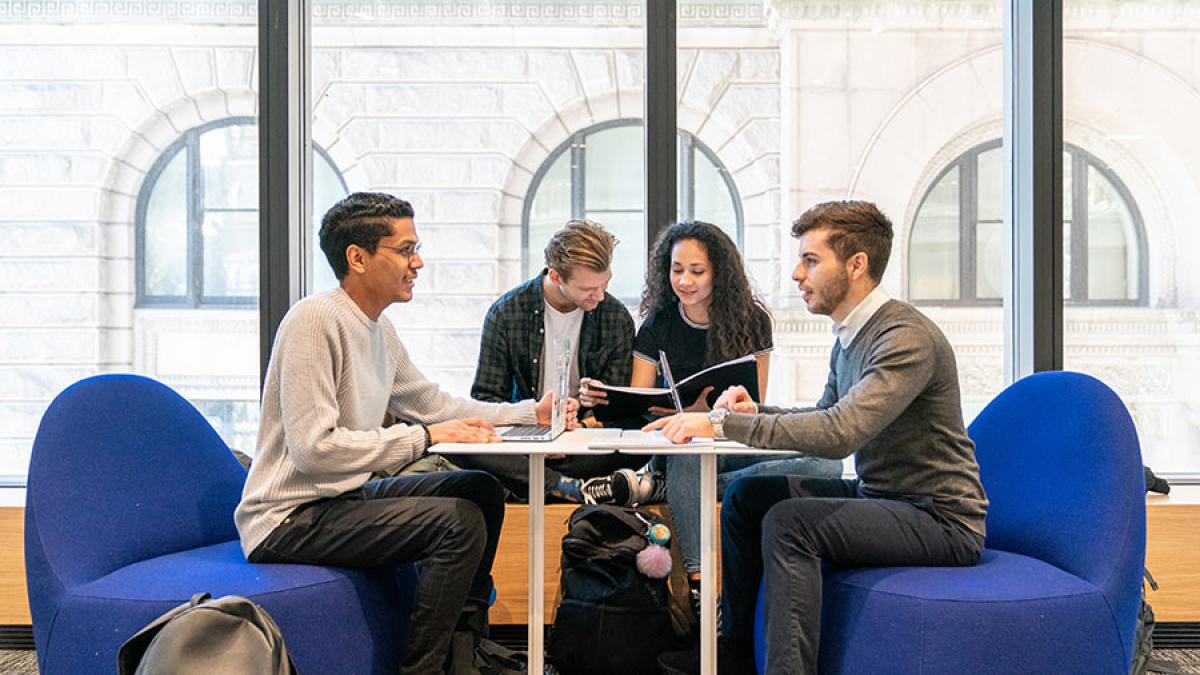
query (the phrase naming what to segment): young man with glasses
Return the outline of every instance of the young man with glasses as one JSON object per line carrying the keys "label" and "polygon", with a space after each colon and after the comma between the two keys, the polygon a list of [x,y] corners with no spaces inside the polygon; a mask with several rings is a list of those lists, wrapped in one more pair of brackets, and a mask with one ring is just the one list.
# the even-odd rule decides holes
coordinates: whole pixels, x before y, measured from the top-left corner
{"label": "young man with glasses", "polygon": [[[486,611],[492,591],[491,570],[504,514],[504,490],[489,474],[473,471],[376,478],[423,455],[431,445],[441,442],[497,442],[492,424],[550,422],[551,398],[496,404],[452,397],[424,378],[412,362],[384,310],[392,304],[410,302],[422,263],[411,204],[387,194],[353,193],[332,207],[321,222],[320,245],[341,284],[337,289],[307,297],[292,307],[281,323],[268,366],[256,454],[235,517],[245,554],[251,562],[371,567],[422,561],[402,674],[443,672],[453,638],[456,656],[465,642],[470,660],[486,626]],[[384,427],[386,415],[405,421]]]}
{"label": "young man with glasses", "polygon": [[[612,277],[611,258],[617,239],[597,223],[574,219],[552,235],[544,250],[545,267],[538,275],[502,295],[490,308],[484,320],[478,365],[471,395],[482,401],[509,402],[535,397],[551,389],[558,378],[553,366],[564,359],[570,366],[568,391],[578,391],[580,379],[591,378],[618,385],[627,385],[631,376],[634,329],[632,317],[621,302],[605,291]],[[594,456],[571,456],[547,461],[544,488],[550,496],[575,502],[611,502],[610,474],[621,468],[638,468],[648,461],[645,457],[605,454]],[[528,495],[527,460],[520,456],[458,456],[453,459],[458,466],[489,471],[520,498]],[[570,346],[565,357],[554,352],[564,342]]]}

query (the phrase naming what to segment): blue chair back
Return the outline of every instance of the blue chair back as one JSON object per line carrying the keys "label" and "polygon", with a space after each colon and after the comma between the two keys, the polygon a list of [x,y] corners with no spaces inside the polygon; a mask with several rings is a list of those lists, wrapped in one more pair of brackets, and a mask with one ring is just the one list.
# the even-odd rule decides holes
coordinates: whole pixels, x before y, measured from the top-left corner
{"label": "blue chair back", "polygon": [[207,421],[192,405],[164,384],[137,375],[115,374],[89,377],[67,388],[52,402],[43,417],[34,443],[28,477],[25,540],[30,600],[36,626],[45,628],[63,590],[96,579],[133,562],[238,538],[232,517],[245,481],[245,471]]}
{"label": "blue chair back", "polygon": [[982,481],[991,503],[987,519],[987,548],[1027,555],[1050,563],[1097,586],[1108,597],[1126,644],[1131,645],[1140,593],[1145,547],[1145,496],[1141,454],[1132,419],[1118,396],[1098,379],[1078,373],[1056,371],[1035,374],[1014,383],[993,400],[970,425],[969,434],[976,443]]}

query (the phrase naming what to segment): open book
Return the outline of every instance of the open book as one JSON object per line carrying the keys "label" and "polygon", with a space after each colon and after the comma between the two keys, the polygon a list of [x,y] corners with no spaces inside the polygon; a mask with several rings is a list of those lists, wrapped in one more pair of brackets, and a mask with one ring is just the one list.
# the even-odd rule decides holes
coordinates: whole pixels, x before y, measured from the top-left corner
{"label": "open book", "polygon": [[[746,388],[754,400],[758,401],[757,361],[753,354],[711,366],[675,383],[675,390],[682,405],[686,407],[693,403],[706,386],[714,387],[707,398],[710,407],[729,386],[741,385]],[[593,382],[590,386],[607,392],[608,405],[600,405],[595,408],[597,418],[602,421],[624,420],[646,414],[651,406],[657,406],[671,409],[675,407],[669,388],[652,387],[644,388],[615,386]]]}
{"label": "open book", "polygon": [[709,438],[694,438],[689,444],[674,444],[662,435],[662,431],[644,432],[637,430],[626,429],[616,433],[599,436],[589,442],[588,447],[592,450],[612,450],[667,449],[671,448],[680,449],[692,447],[708,447],[747,449],[746,445],[726,439],[716,440]]}

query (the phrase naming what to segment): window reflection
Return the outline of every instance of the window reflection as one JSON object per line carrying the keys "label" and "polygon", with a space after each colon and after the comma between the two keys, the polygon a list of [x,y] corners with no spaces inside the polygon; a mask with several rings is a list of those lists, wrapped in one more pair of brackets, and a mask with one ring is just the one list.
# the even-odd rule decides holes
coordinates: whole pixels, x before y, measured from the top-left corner
{"label": "window reflection", "polygon": [[[928,191],[917,212],[911,234],[908,273],[909,298],[916,302],[998,304],[1003,295],[1003,266],[1006,259],[1004,228],[1004,190],[1003,153],[998,140],[970,149],[951,164]],[[1064,157],[1064,296],[1068,301],[1092,304],[1146,302],[1145,293],[1140,284],[1141,267],[1146,264],[1141,255],[1141,227],[1133,204],[1118,177],[1093,156],[1079,148],[1069,145]]]}
{"label": "window reflection", "polygon": [[[525,233],[525,277],[532,277],[543,266],[542,248],[551,235],[571,218],[587,218],[602,224],[620,240],[621,255],[614,255],[609,292],[630,303],[640,295],[644,275],[647,243],[644,219],[644,194],[643,127],[639,120],[622,120],[595,126],[575,134],[552,153],[543,165],[526,198]],[[705,220],[719,226],[736,242],[740,243],[742,224],[735,188],[725,168],[712,152],[686,131],[680,131],[677,138],[681,164],[694,167],[690,174],[680,171],[678,218]]]}

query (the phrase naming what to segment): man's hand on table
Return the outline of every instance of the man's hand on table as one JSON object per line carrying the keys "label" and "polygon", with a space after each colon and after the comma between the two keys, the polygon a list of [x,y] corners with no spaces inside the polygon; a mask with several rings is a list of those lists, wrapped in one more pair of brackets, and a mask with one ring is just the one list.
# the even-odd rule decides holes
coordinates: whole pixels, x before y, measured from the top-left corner
{"label": "man's hand on table", "polygon": [[757,405],[754,401],[744,386],[734,386],[729,388],[719,396],[714,405],[714,409],[721,408],[729,409],[731,412],[753,414],[757,414]]}
{"label": "man's hand on table", "polygon": [[497,443],[502,441],[490,423],[478,418],[460,420],[453,420],[428,426],[431,443]]}
{"label": "man's hand on table", "polygon": [[678,444],[690,443],[692,439],[697,437],[712,438],[714,434],[712,424],[707,413],[682,413],[656,420],[643,427],[642,431],[648,432],[661,429],[663,436],[673,443]]}

